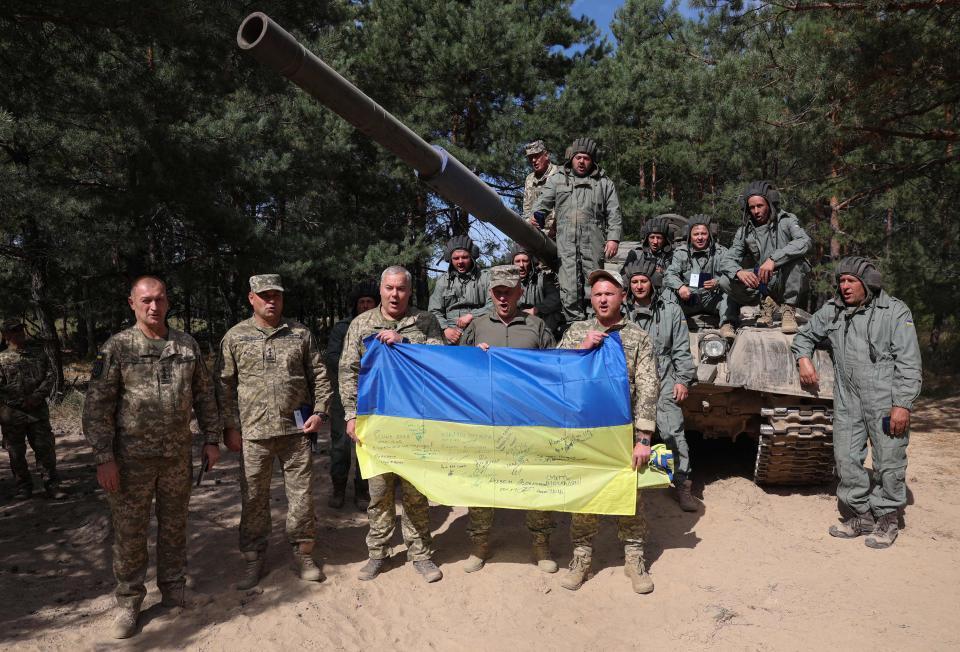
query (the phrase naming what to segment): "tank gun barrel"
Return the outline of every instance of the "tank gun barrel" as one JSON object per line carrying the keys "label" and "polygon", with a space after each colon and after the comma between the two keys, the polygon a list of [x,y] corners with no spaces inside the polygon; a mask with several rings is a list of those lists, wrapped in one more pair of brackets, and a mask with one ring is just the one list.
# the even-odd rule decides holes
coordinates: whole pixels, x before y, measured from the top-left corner
{"label": "tank gun barrel", "polygon": [[261,62],[287,78],[362,132],[415,169],[419,177],[440,196],[495,227],[554,267],[558,264],[555,244],[504,204],[498,194],[458,160],[439,146],[432,146],[302,45],[290,34],[262,12],[255,12],[246,17],[238,30],[237,41],[240,48],[250,53]]}

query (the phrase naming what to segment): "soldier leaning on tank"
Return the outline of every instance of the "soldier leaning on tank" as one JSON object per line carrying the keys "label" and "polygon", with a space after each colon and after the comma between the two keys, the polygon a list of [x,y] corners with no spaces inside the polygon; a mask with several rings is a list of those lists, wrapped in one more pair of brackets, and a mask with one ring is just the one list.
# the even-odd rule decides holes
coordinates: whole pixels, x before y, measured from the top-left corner
{"label": "soldier leaning on tank", "polygon": [[655,265],[657,274],[663,275],[671,264],[674,251],[667,219],[662,217],[657,217],[647,221],[641,233],[641,246],[630,251],[627,255],[623,269],[638,261],[652,261]]}
{"label": "soldier leaning on tank", "polygon": [[[802,384],[816,388],[818,375],[812,361],[815,346],[826,341],[829,345],[835,374],[834,398],[833,447],[839,480],[837,495],[843,522],[828,529],[832,536],[846,538],[866,535],[865,544],[872,548],[886,548],[893,544],[898,534],[898,517],[907,500],[905,477],[911,411],[922,386],[921,357],[911,312],[903,302],[887,294],[882,288],[882,277],[871,261],[860,257],[846,257],[839,262],[837,269],[838,296],[827,302],[795,336],[792,346]],[[873,481],[864,466],[868,439],[872,453]]]}
{"label": "soldier leaning on tank", "polygon": [[690,218],[686,243],[675,250],[672,261],[664,276],[663,284],[666,289],[675,293],[685,316],[691,316],[699,314],[718,315],[721,319],[721,335],[732,339],[736,334],[727,320],[727,296],[721,289],[719,285],[721,262],[727,251],[725,247],[715,241],[710,232],[712,219],[708,216],[700,214]]}
{"label": "soldier leaning on tank", "polygon": [[[344,407],[347,434],[356,442],[356,417],[358,384],[361,360],[365,350],[364,339],[373,334],[387,346],[402,342],[437,345],[445,344],[441,327],[434,315],[411,306],[412,278],[408,270],[398,265],[383,270],[380,282],[380,306],[357,317],[348,329],[339,366],[340,396]],[[442,579],[442,572],[431,559],[434,553],[429,521],[429,500],[405,479],[392,473],[386,473],[368,479],[371,499],[368,509],[369,531],[366,540],[370,558],[358,576],[360,580],[372,580],[380,573],[390,556],[390,542],[396,526],[395,485],[399,482],[403,492],[402,534],[407,547],[407,554],[417,572],[429,583]]]}
{"label": "soldier leaning on tank", "polygon": [[646,260],[631,264],[625,271],[624,280],[628,284],[630,296],[628,311],[629,318],[649,335],[653,343],[659,381],[659,391],[656,416],[657,435],[673,452],[676,465],[674,478],[675,496],[682,510],[691,512],[698,511],[698,504],[691,492],[691,469],[689,449],[685,436],[683,414],[680,404],[687,398],[694,373],[694,368],[690,350],[689,333],[682,310],[672,297],[664,297],[657,287],[659,280],[654,260]]}
{"label": "soldier leaning on tank", "polygon": [[32,495],[33,481],[26,458],[28,441],[38,463],[43,466],[46,474],[45,489],[47,497],[58,500],[66,495],[59,487],[60,480],[57,472],[54,437],[49,420],[49,412],[46,400],[55,380],[54,372],[42,347],[27,339],[23,323],[17,319],[6,319],[0,328],[8,347],[0,353],[0,405],[9,416],[0,423],[12,470],[17,484],[16,499],[28,499]]}
{"label": "soldier leaning on tank", "polygon": [[128,302],[136,317],[136,325],[111,337],[103,346],[94,363],[86,395],[82,417],[83,432],[95,455],[98,483],[107,493],[113,524],[113,568],[116,579],[117,611],[112,636],[123,639],[134,635],[139,611],[146,592],[144,583],[148,562],[147,539],[151,504],[156,497],[157,535],[157,584],[162,596],[162,606],[196,606],[204,601],[185,595],[186,529],[192,470],[191,412],[195,413],[204,441],[202,456],[211,468],[218,462],[221,425],[212,382],[198,344],[190,335],[168,327],[165,318],[169,306],[163,281],[148,275],[134,280]]}
{"label": "soldier leaning on tank", "polygon": [[[319,429],[331,400],[331,386],[322,358],[311,332],[301,323],[283,317],[284,289],[279,274],[264,274],[250,277],[248,299],[253,311],[252,317],[232,327],[222,339],[216,374],[217,394],[224,421],[224,442],[230,451],[240,452],[241,512],[239,543],[246,563],[244,574],[236,586],[241,591],[257,585],[263,570],[271,525],[270,488],[275,458],[281,461],[287,503],[286,537],[293,550],[299,576],[305,581],[323,581],[324,575],[312,558],[316,532],[312,477],[312,451],[308,434]],[[298,425],[297,412],[303,424]]]}
{"label": "soldier leaning on tank", "polygon": [[525,179],[522,210],[523,216],[533,226],[544,232],[549,238],[556,239],[556,228],[554,211],[548,211],[544,216],[543,223],[539,222],[533,213],[533,207],[548,178],[560,171],[559,167],[551,162],[549,153],[543,140],[537,140],[525,145],[525,155],[532,169]]}
{"label": "soldier leaning on tank", "polygon": [[362,478],[358,466],[354,463],[356,458],[354,442],[347,436],[343,406],[339,396],[338,377],[338,367],[343,348],[344,339],[350,323],[357,316],[376,307],[379,301],[379,292],[374,284],[357,286],[351,294],[351,318],[339,320],[330,331],[324,356],[324,360],[333,390],[330,413],[331,421],[331,445],[330,450],[333,493],[328,501],[328,506],[337,509],[342,508],[345,502],[346,487],[351,466],[354,465],[354,500],[358,509],[366,510],[370,500],[367,481]]}
{"label": "soldier leaning on tank", "polygon": [[591,138],[579,138],[573,142],[570,149],[572,156],[564,165],[561,172],[549,177],[534,205],[534,214],[555,211],[557,230],[557,247],[560,264],[558,277],[565,318],[569,322],[585,319],[590,292],[586,277],[591,270],[602,268],[604,259],[617,255],[621,235],[622,223],[618,196],[613,183],[599,166],[599,148]]}
{"label": "soldier leaning on tank", "polygon": [[519,302],[519,306],[522,311],[540,318],[546,323],[552,334],[556,335],[560,330],[564,322],[559,290],[556,281],[556,277],[550,269],[545,270],[539,267],[537,259],[522,245],[514,244],[508,252],[508,258],[520,271],[521,278],[520,282],[523,289]]}
{"label": "soldier leaning on tank", "polygon": [[[493,347],[506,347],[526,349],[552,349],[556,345],[547,325],[539,318],[520,309],[518,303],[523,293],[519,268],[513,265],[496,266],[490,270],[490,293],[493,300],[494,311],[472,322],[465,331],[460,343],[464,346],[477,346],[486,351]],[[468,511],[469,521],[467,532],[472,544],[472,552],[463,569],[469,573],[481,570],[490,555],[490,535],[494,518],[494,508],[470,507]],[[531,510],[526,512],[526,524],[533,538],[533,557],[541,571],[549,573],[557,573],[558,567],[550,552],[549,537],[555,526],[551,513],[542,511]]]}
{"label": "soldier leaning on tank", "polygon": [[795,333],[797,329],[795,308],[806,288],[810,267],[804,257],[811,248],[811,239],[801,226],[797,216],[779,209],[780,195],[770,181],[754,181],[747,185],[741,198],[743,213],[743,223],[738,229],[723,261],[723,276],[720,281],[721,289],[728,294],[726,323],[738,324],[740,305],[760,305],[760,314],[756,322],[757,326],[772,327],[774,313],[781,304],[781,328],[784,333]]}
{"label": "soldier leaning on tank", "polygon": [[488,294],[489,282],[486,270],[481,270],[477,264],[479,249],[468,236],[455,236],[448,241],[444,253],[444,259],[448,264],[447,272],[438,277],[429,301],[428,310],[436,317],[442,328],[447,344],[457,344],[464,330],[473,319],[490,311],[491,307]]}
{"label": "soldier leaning on tank", "polygon": [[[558,348],[571,349],[589,349],[599,347],[610,332],[619,332],[627,365],[634,421],[635,441],[632,458],[634,468],[647,465],[651,452],[650,445],[655,426],[657,398],[658,393],[654,352],[651,338],[635,324],[621,314],[621,308],[625,298],[624,283],[618,274],[602,270],[595,270],[587,277],[591,287],[591,302],[595,315],[588,320],[573,323],[564,334]],[[619,538],[624,545],[625,557],[625,574],[630,577],[634,591],[643,594],[653,592],[654,584],[646,570],[644,555],[644,543],[646,528],[641,490],[637,492],[635,516],[617,516]],[[600,516],[593,514],[572,514],[571,519],[571,539],[574,549],[568,572],[561,581],[562,586],[570,590],[578,590],[588,576],[592,558],[593,540],[598,532]]]}

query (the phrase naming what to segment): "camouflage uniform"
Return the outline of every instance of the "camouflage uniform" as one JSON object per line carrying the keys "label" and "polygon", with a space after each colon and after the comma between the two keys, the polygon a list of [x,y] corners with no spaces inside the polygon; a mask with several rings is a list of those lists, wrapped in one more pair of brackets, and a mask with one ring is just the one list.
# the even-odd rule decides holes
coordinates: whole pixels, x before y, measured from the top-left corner
{"label": "camouflage uniform", "polygon": [[[539,178],[534,172],[530,172],[525,178],[523,200],[522,214],[525,220],[533,217],[534,206],[538,197],[542,192],[544,186],[550,177],[560,172],[560,167],[551,162],[546,170]],[[554,210],[549,210],[546,215],[542,231],[549,236],[550,233],[553,233],[556,225]]]}
{"label": "camouflage uniform", "polygon": [[[658,392],[657,374],[651,338],[635,324],[624,319],[608,329],[602,326],[595,317],[588,320],[573,323],[564,334],[558,348],[577,349],[589,330],[609,332],[618,331],[623,345],[629,379],[635,431],[654,432]],[[624,545],[626,556],[643,559],[643,548],[646,530],[646,523],[643,511],[642,492],[638,491],[635,516],[617,516],[619,538]],[[572,514],[571,523],[571,537],[575,555],[589,562],[592,556],[592,542],[599,528],[599,514]]]}
{"label": "camouflage uniform", "polygon": [[276,329],[258,325],[253,317],[233,326],[222,339],[216,375],[218,397],[226,428],[240,430],[242,435],[241,482],[242,509],[240,528],[240,550],[261,553],[266,550],[271,525],[270,510],[270,486],[274,457],[281,461],[288,507],[286,534],[291,545],[313,541],[315,536],[315,518],[312,489],[312,461],[309,437],[295,423],[294,411],[306,408],[307,412],[326,413],[331,397],[331,384],[313,336],[305,326],[293,320],[282,319]]}
{"label": "camouflage uniform", "polygon": [[32,490],[32,479],[26,457],[28,440],[38,462],[43,466],[47,475],[45,483],[48,490],[52,490],[59,482],[56,466],[54,438],[49,421],[49,413],[46,399],[54,383],[55,377],[46,355],[40,346],[30,343],[24,349],[11,347],[0,353],[0,402],[11,414],[11,418],[0,423],[12,470],[16,478],[18,487]]}
{"label": "camouflage uniform", "polygon": [[[428,560],[433,556],[432,537],[430,530],[427,498],[406,480],[390,472],[368,479],[370,496],[368,515],[370,527],[367,542],[370,559],[384,559],[390,556],[389,544],[396,526],[395,485],[398,480],[403,490],[401,528],[403,537],[408,549],[408,558],[412,561]],[[441,345],[445,343],[441,328],[433,314],[410,306],[403,318],[395,322],[385,317],[380,307],[372,309],[355,318],[348,328],[339,365],[340,395],[347,421],[356,418],[358,384],[361,359],[365,351],[364,338],[385,330],[394,330],[411,343]]]}
{"label": "camouflage uniform", "polygon": [[470,270],[462,274],[455,271],[452,264],[448,272],[438,277],[429,301],[428,309],[436,317],[442,328],[455,328],[458,318],[469,313],[476,317],[490,312],[492,304],[489,294],[489,282],[487,270],[479,270],[475,260]]}
{"label": "camouflage uniform", "polygon": [[119,468],[120,490],[107,495],[112,515],[114,533],[113,567],[117,583],[116,597],[120,607],[139,607],[146,593],[144,582],[148,562],[147,541],[151,502],[156,497],[157,532],[157,585],[165,593],[184,587],[187,510],[191,485],[191,412],[195,413],[205,443],[218,444],[222,428],[212,384],[199,347],[190,335],[170,328],[166,340],[150,340],[135,326],[109,338],[96,358],[86,396],[82,416],[83,433],[93,450],[97,465],[114,460]]}

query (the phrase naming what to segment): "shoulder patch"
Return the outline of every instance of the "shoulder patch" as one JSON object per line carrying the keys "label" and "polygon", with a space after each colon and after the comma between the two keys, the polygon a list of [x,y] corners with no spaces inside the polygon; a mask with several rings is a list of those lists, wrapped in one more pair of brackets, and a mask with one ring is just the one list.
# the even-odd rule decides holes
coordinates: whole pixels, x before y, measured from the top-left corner
{"label": "shoulder patch", "polygon": [[103,373],[104,365],[104,353],[98,353],[92,367],[91,376],[92,379],[99,379]]}

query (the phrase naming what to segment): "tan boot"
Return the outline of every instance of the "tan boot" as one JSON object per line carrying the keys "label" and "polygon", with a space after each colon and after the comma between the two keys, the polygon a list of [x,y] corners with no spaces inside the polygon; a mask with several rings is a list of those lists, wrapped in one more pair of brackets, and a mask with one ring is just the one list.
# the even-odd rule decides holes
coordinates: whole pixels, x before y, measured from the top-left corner
{"label": "tan boot", "polygon": [[317,582],[323,581],[325,577],[321,570],[316,564],[312,556],[313,544],[301,544],[294,550],[294,554],[297,571],[301,579],[306,581]]}
{"label": "tan boot", "polygon": [[561,580],[561,586],[566,589],[574,591],[579,589],[587,579],[589,573],[591,561],[589,556],[581,554],[575,552],[570,564],[567,572]]}
{"label": "tan boot", "polygon": [[414,561],[413,564],[414,568],[424,579],[428,583],[433,583],[439,581],[443,576],[442,572],[439,568],[433,561],[428,559],[429,560]]}
{"label": "tan boot", "polygon": [[730,340],[735,339],[736,335],[735,330],[733,326],[730,322],[726,322],[720,326],[720,335],[725,339]]}
{"label": "tan boot", "polygon": [[634,591],[639,594],[648,594],[654,591],[654,584],[649,574],[647,573],[642,555],[635,552],[627,552],[624,569],[625,574],[630,578]]}
{"label": "tan boot", "polygon": [[681,509],[686,512],[696,512],[699,508],[699,503],[693,496],[691,491],[692,485],[692,481],[688,479],[680,480],[675,488],[675,495]]}
{"label": "tan boot", "polygon": [[854,538],[866,534],[870,534],[874,529],[876,524],[872,512],[868,511],[862,514],[857,514],[846,519],[840,524],[831,525],[828,531],[831,536],[841,538]]}
{"label": "tan boot", "polygon": [[559,568],[551,553],[549,545],[549,539],[545,539],[540,541],[535,541],[532,548],[533,556],[539,569],[546,573],[552,574],[557,572]]}
{"label": "tan boot", "polygon": [[358,578],[361,581],[370,581],[377,577],[383,570],[387,562],[387,559],[378,559],[370,558],[363,568],[359,571]]}
{"label": "tan boot", "polygon": [[774,314],[777,308],[776,302],[767,295],[762,301],[759,307],[759,312],[756,321],[756,327],[772,327]]}
{"label": "tan boot", "polygon": [[163,590],[161,588],[161,605],[168,608],[179,607],[189,609],[194,609],[208,604],[212,602],[212,598],[205,594],[197,593],[189,589],[185,585],[176,588]]}
{"label": "tan boot", "polygon": [[251,551],[253,552],[244,552],[245,565],[243,577],[237,584],[237,590],[247,590],[256,586],[259,582],[263,569],[265,558],[265,552]]}
{"label": "tan boot", "polygon": [[118,639],[125,639],[131,637],[136,633],[137,621],[140,610],[139,605],[118,605],[116,608],[111,633],[112,637]]}
{"label": "tan boot", "polygon": [[786,334],[793,334],[797,332],[798,328],[798,324],[796,320],[796,307],[794,306],[784,304],[781,309],[781,331]]}
{"label": "tan boot", "polygon": [[889,547],[894,543],[898,535],[898,511],[894,511],[881,515],[877,520],[873,532],[866,537],[864,542],[866,546],[876,549],[881,549]]}
{"label": "tan boot", "polygon": [[471,554],[465,562],[464,569],[465,573],[472,573],[481,570],[485,564],[485,562],[489,557],[489,542],[474,543],[472,549]]}

